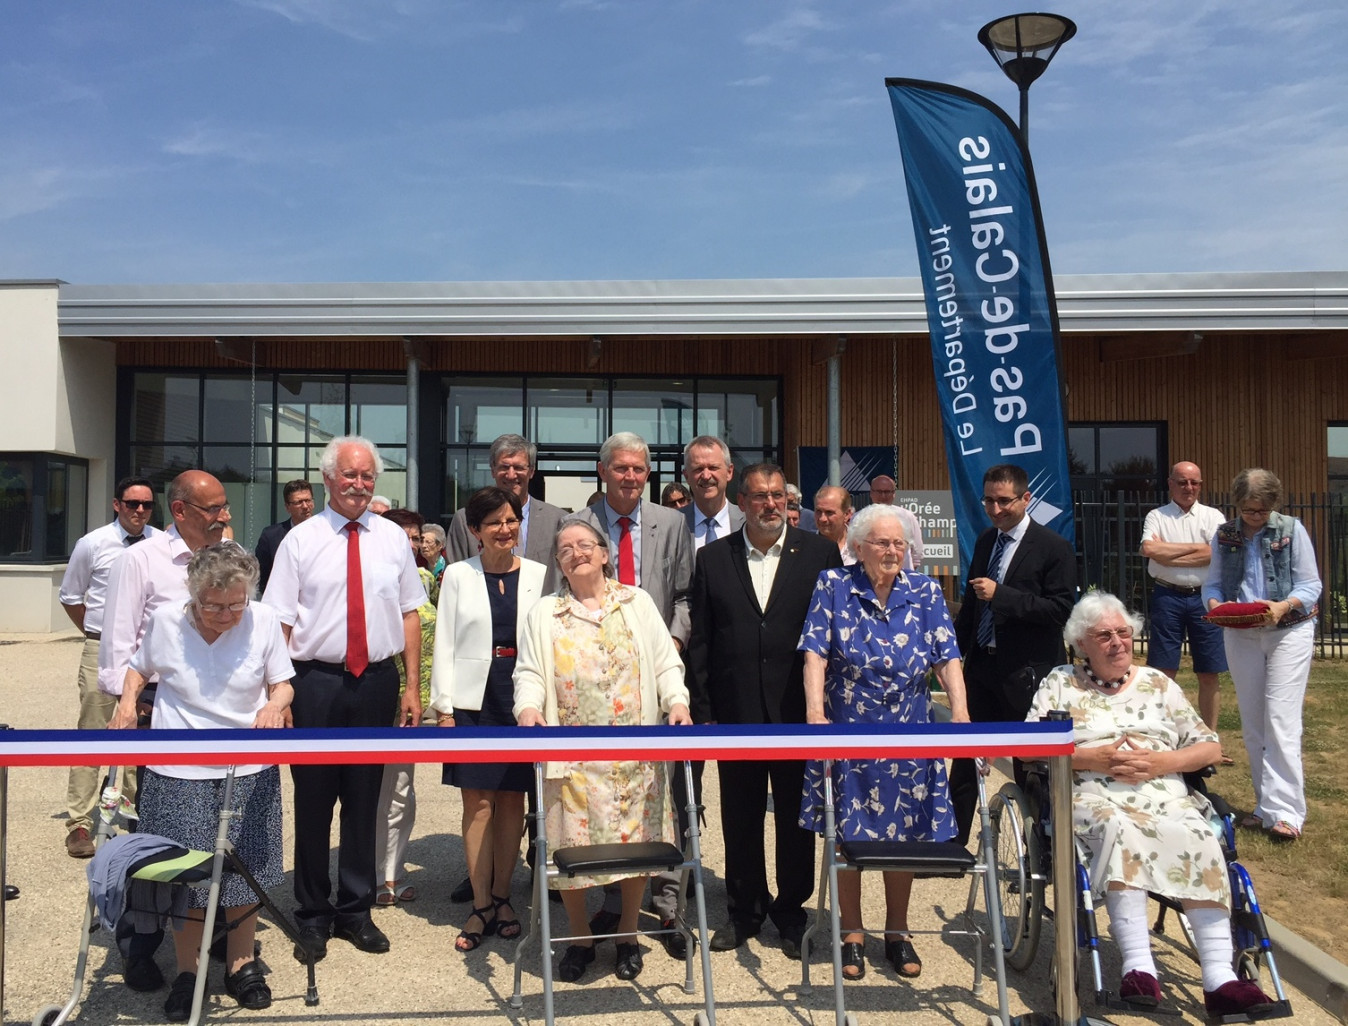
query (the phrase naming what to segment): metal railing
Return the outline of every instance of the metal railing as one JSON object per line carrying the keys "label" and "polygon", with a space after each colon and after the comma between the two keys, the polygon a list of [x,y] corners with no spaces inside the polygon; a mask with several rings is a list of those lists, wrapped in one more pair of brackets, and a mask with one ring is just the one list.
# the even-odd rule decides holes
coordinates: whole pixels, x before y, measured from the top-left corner
{"label": "metal railing", "polygon": [[[1127,605],[1147,616],[1152,585],[1145,560],[1139,552],[1144,521],[1149,511],[1170,501],[1165,492],[1104,493],[1077,491],[1073,495],[1077,537],[1078,575],[1082,590],[1093,587],[1118,595]],[[1312,540],[1323,585],[1317,624],[1315,656],[1337,658],[1348,657],[1348,494],[1314,493],[1286,496],[1280,510],[1301,520]],[[1203,501],[1227,513],[1232,509],[1228,495],[1204,495]]]}

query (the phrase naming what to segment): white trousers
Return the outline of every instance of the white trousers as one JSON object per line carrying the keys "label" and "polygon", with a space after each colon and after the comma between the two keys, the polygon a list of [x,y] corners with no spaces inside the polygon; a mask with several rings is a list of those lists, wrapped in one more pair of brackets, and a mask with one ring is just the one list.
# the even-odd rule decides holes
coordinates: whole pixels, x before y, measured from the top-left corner
{"label": "white trousers", "polygon": [[1254,812],[1267,828],[1282,820],[1300,830],[1305,822],[1306,808],[1301,750],[1303,707],[1314,643],[1314,620],[1283,630],[1224,630],[1224,646],[1238,702],[1256,802]]}
{"label": "white trousers", "polygon": [[416,798],[414,786],[415,764],[404,764],[386,764],[378,803],[382,814],[376,825],[376,859],[380,852],[384,852],[384,876],[377,882],[380,887],[385,881],[402,882],[406,853],[416,817]]}

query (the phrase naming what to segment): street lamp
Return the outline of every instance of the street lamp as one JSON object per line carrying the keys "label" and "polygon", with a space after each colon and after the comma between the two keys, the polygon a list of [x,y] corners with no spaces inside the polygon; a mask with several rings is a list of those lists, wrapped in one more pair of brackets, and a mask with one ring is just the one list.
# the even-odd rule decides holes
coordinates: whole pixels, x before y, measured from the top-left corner
{"label": "street lamp", "polygon": [[1076,24],[1067,18],[1048,13],[1024,13],[997,19],[983,26],[978,33],[979,39],[1020,92],[1020,132],[1023,145],[1028,148],[1028,91],[1031,84],[1041,76],[1060,47],[1076,33]]}

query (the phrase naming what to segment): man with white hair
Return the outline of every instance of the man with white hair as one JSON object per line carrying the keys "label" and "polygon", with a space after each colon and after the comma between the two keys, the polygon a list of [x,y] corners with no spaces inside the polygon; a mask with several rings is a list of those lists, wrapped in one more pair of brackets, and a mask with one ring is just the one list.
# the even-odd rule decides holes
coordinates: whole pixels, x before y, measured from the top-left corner
{"label": "man with white hair", "polygon": [[691,532],[695,551],[699,551],[706,544],[742,528],[745,520],[743,512],[727,500],[727,489],[734,473],[730,451],[723,439],[710,435],[701,435],[689,442],[684,449],[683,471],[693,501],[681,510]]}
{"label": "man with white hair", "polygon": [[[319,462],[330,505],[292,529],[280,545],[263,600],[279,612],[295,671],[294,726],[314,728],[353,727],[415,726],[420,719],[420,623],[417,609],[426,599],[404,529],[370,510],[374,484],[384,465],[372,442],[359,436],[342,436],[330,441]],[[291,768],[295,794],[295,893],[301,940],[294,953],[302,961],[307,950],[317,959],[325,956],[329,934],[347,939],[362,952],[386,953],[390,942],[369,917],[376,888],[376,826],[383,765],[295,765]],[[329,850],[332,814],[339,799],[342,805],[335,904],[329,874]],[[399,673],[392,656],[402,653],[408,679],[399,704]]]}

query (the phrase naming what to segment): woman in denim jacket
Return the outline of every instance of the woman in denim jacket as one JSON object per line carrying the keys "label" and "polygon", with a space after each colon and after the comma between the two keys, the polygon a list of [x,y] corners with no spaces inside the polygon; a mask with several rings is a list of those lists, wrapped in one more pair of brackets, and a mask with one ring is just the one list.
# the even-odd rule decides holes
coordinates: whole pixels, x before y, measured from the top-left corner
{"label": "woman in denim jacket", "polygon": [[1290,841],[1300,837],[1306,814],[1301,748],[1303,703],[1311,663],[1316,605],[1322,589],[1309,536],[1299,520],[1277,512],[1283,494],[1280,480],[1266,469],[1245,469],[1232,481],[1232,500],[1238,517],[1219,528],[1212,541],[1212,558],[1201,596],[1210,610],[1224,601],[1263,603],[1267,608],[1264,623],[1252,629],[1225,629],[1223,641],[1238,701],[1256,801],[1254,812],[1243,821],[1242,826],[1266,829],[1275,840]]}

